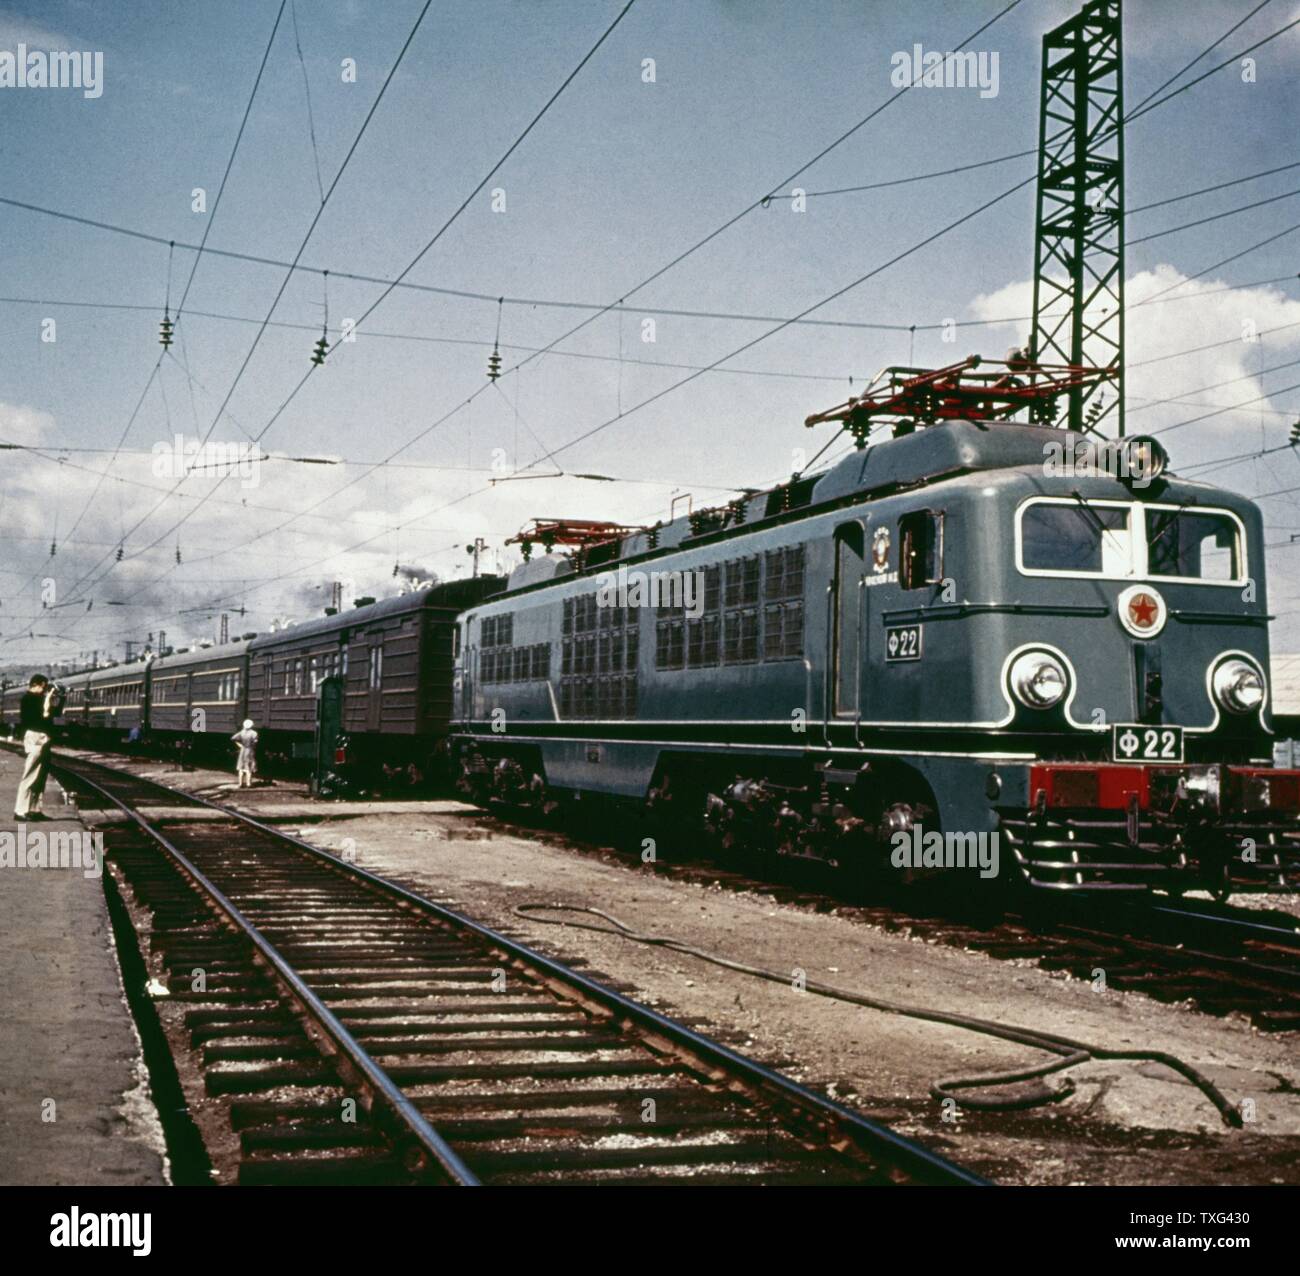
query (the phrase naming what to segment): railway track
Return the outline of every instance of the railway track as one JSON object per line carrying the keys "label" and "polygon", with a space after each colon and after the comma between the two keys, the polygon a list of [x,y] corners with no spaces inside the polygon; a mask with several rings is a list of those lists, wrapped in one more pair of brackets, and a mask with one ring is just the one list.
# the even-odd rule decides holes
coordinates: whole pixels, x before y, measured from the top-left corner
{"label": "railway track", "polygon": [[241,1183],[678,1184],[973,1184],[983,1181],[930,1151],[578,973],[443,906],[225,807],[88,759],[56,755],[55,768],[67,786],[100,810],[109,868],[146,940],[160,1013],[194,1106],[202,1109],[220,1178]]}

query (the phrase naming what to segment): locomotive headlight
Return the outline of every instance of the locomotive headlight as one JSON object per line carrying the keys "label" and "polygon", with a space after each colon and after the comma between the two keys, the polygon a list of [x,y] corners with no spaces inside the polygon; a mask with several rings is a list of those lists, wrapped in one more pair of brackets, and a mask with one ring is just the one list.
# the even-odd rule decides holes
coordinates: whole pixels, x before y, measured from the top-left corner
{"label": "locomotive headlight", "polygon": [[1161,477],[1168,465],[1169,460],[1168,453],[1160,442],[1151,436],[1131,436],[1120,444],[1125,467],[1120,470],[1121,479],[1136,486],[1144,486]]}
{"label": "locomotive headlight", "polygon": [[1017,698],[1027,707],[1041,709],[1052,707],[1060,701],[1065,694],[1068,686],[1066,671],[1059,660],[1047,653],[1039,651],[1026,653],[1018,657],[1011,666],[1009,677],[1011,687]]}
{"label": "locomotive headlight", "polygon": [[1233,713],[1247,713],[1259,709],[1265,698],[1266,687],[1262,673],[1252,665],[1240,659],[1230,659],[1220,664],[1214,671],[1211,682],[1214,696],[1220,706]]}

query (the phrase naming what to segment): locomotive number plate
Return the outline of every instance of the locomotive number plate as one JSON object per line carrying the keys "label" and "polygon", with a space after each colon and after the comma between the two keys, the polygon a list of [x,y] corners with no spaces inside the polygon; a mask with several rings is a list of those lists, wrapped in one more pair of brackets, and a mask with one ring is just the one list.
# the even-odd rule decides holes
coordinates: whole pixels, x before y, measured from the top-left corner
{"label": "locomotive number plate", "polygon": [[921,659],[922,651],[922,625],[916,625],[886,627],[886,647],[885,656],[886,662],[912,661]]}
{"label": "locomotive number plate", "polygon": [[1183,729],[1179,727],[1157,727],[1135,724],[1115,724],[1112,728],[1112,759],[1122,762],[1182,762],[1184,757]]}

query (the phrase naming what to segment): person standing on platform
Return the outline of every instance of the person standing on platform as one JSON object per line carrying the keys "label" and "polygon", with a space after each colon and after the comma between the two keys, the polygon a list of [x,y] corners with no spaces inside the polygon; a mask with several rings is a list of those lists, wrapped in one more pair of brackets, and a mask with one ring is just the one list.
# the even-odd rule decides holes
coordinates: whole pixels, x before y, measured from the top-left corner
{"label": "person standing on platform", "polygon": [[245,719],[241,729],[230,738],[238,747],[237,767],[239,788],[252,787],[254,774],[256,770],[255,750],[258,740],[258,734],[251,719]]}
{"label": "person standing on platform", "polygon": [[44,675],[37,674],[30,677],[28,690],[21,698],[19,716],[25,754],[25,763],[17,794],[14,817],[19,821],[38,821],[47,819],[40,808],[48,772],[54,719],[62,709],[62,691]]}

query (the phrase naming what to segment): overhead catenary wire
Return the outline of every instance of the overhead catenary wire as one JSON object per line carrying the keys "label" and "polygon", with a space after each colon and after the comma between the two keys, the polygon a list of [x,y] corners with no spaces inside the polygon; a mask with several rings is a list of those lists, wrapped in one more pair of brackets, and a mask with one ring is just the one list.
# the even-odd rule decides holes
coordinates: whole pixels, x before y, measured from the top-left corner
{"label": "overhead catenary wire", "polygon": [[[78,454],[94,454],[107,449],[50,444],[41,446],[21,444],[0,438],[0,451],[5,449],[32,453],[51,463],[63,464],[90,473],[99,472],[65,461],[66,457]],[[689,485],[697,489],[724,491],[742,491],[744,487],[702,483],[693,478],[688,483],[671,477],[584,475],[561,472],[561,474],[537,476],[542,477],[596,478],[607,482],[611,477],[617,482],[668,487]],[[274,453],[262,453],[258,458],[260,463],[334,464],[347,467],[373,468],[380,463],[373,460],[340,456],[314,457],[298,457]],[[245,500],[224,500],[214,498],[221,504],[281,514],[292,514],[336,524],[341,519],[352,522],[358,516],[335,513],[327,515],[313,515],[298,511],[292,511]],[[492,466],[473,466],[455,465],[443,462],[413,462],[389,461],[387,465],[399,469],[464,472],[488,474],[493,472]],[[1187,389],[1180,394],[1193,394],[1205,392],[1295,365],[1298,360],[1289,360],[1249,374]],[[1219,345],[1239,343],[1240,337],[1235,337],[1222,342],[1196,346],[1170,352],[1159,358],[1166,359],[1179,357]],[[801,472],[805,473],[812,469],[826,452],[839,440],[839,436],[832,435],[827,442],[803,467]],[[116,477],[111,481],[155,491],[165,490],[138,480]],[[1256,401],[1248,400],[1242,405],[1197,405],[1217,408],[1227,411],[1244,410]],[[1262,330],[1259,335],[1263,336],[1300,326],[1299,321]],[[1179,401],[1175,396],[1162,399],[1142,401],[1145,408]],[[520,418],[540,448],[546,446],[525,419]],[[200,473],[206,468],[220,468],[226,462],[216,462],[210,467],[192,466],[193,472]],[[195,561],[204,561],[222,556],[225,551],[218,551]],[[497,389],[507,404],[512,406],[499,385]],[[1279,414],[1289,416],[1290,412],[1282,410]],[[845,451],[851,450],[851,445],[846,445]],[[207,390],[199,381],[200,388]],[[301,533],[308,536],[315,533]]]}
{"label": "overhead catenary wire", "polygon": [[[766,200],[770,199],[775,192],[770,192],[768,196],[761,197],[741,212],[730,219],[721,226],[700,240],[694,245],[683,252],[673,259],[664,267],[649,276],[634,288],[626,292],[620,300],[621,302],[654,280],[660,277],[676,264],[689,256],[728,228],[733,225],[754,208],[762,206]],[[912,87],[916,81],[914,79],[913,83],[899,89],[897,93],[889,98],[880,106],[870,113],[850,129],[844,133],[837,139],[824,149],[811,161],[804,165],[793,174],[778,185],[778,189],[782,186],[787,186],[796,179],[819,159],[832,150],[848,137],[861,128],[864,123],[873,118],[905,92]],[[473,402],[479,391],[475,391],[465,401],[434,421],[431,425],[418,432],[413,438],[409,440],[400,448],[391,455],[393,456],[398,455],[408,447],[421,438],[426,437],[430,432],[459,411]],[[542,354],[548,353],[550,349],[559,344],[585,327],[596,318],[605,311],[600,311],[580,323],[562,335],[543,349]],[[595,433],[609,426],[613,421],[603,423],[593,430],[563,446],[563,447],[541,459],[548,459],[554,462],[555,457],[559,452],[570,446],[572,446]],[[361,481],[366,477],[364,474],[352,479],[346,484],[328,494],[320,503],[324,503],[324,501],[331,500],[341,492],[355,483]],[[1000,11],[997,15],[966,40],[963,44],[967,43],[1010,10],[1015,7],[1014,4]],[[660,392],[655,398],[663,397],[664,394],[670,393],[681,385],[686,384],[695,379],[698,373],[689,376]],[[1152,110],[1177,96],[1184,89],[1178,89],[1166,95],[1162,98],[1152,103],[1146,110]],[[799,319],[807,316],[808,311],[804,311],[799,315],[785,321],[774,331],[779,331],[781,327],[788,326],[790,322],[795,322]],[[507,371],[513,373],[537,356],[530,356],[529,358],[521,361],[512,368]],[[615,421],[635,411],[647,401],[643,401],[643,403],[635,406],[614,419]],[[1222,65],[1214,68],[1204,76],[1198,77],[1197,83],[1218,71],[1223,69]],[[1028,185],[1028,181],[1033,180],[1032,177],[1021,183],[1020,183],[1002,194],[1008,194],[1024,185]],[[762,340],[767,336],[773,334],[769,333],[761,336],[754,341],[747,344],[742,350]],[[257,539],[264,534],[272,534],[280,528],[273,528],[264,533],[260,533],[252,539]],[[717,367],[721,362],[727,362],[725,358],[709,365],[710,370]],[[283,410],[283,404],[276,415]],[[1261,42],[1266,44],[1268,40]],[[611,303],[611,306],[618,303]],[[1191,87],[1190,83],[1189,85],[1184,87]],[[1140,304],[1149,304],[1149,302]],[[246,544],[251,542],[243,542]]]}
{"label": "overhead catenary wire", "polygon": [[1300,167],[1300,160],[1283,165],[1278,166],[1165,198],[1142,205],[1125,209],[1125,215],[1130,216],[1225,189],[1234,189],[1240,185]]}
{"label": "overhead catenary wire", "polygon": [[[1227,412],[1240,410],[1280,394],[1300,389],[1300,381],[1287,386],[1278,388],[1266,393],[1233,405],[1222,406],[1195,417],[1154,429],[1150,433],[1160,435],[1222,415]],[[1298,359],[1291,364],[1300,363]]]}
{"label": "overhead catenary wire", "polygon": [[[341,550],[330,553],[312,561],[307,567],[318,567],[325,563],[364,548],[373,542],[378,537],[371,537],[355,543]],[[425,517],[456,507],[475,496],[490,490],[493,485],[489,484],[481,488],[473,490],[440,505],[431,510],[425,511]],[[254,583],[253,589],[257,590],[275,583],[283,577],[273,576],[262,581]],[[282,529],[287,523],[276,528],[270,529],[266,532],[258,534],[249,541],[244,542],[244,546],[261,537]],[[452,410],[446,416],[452,415],[465,405],[463,404]],[[1231,408],[1222,409],[1226,411],[1234,410],[1242,405],[1235,405]],[[1284,393],[1284,389],[1273,393]],[[1291,325],[1279,325],[1279,327],[1288,327]],[[612,420],[605,424],[613,424]],[[1010,192],[1003,192],[1004,196]],[[223,600],[218,598],[217,603]],[[434,425],[440,423],[435,421]],[[732,490],[742,490],[738,488]]]}
{"label": "overhead catenary wire", "polygon": [[[401,277],[380,276],[302,263],[227,249],[210,248],[60,211],[7,197],[0,197],[0,204],[174,248],[292,271],[319,275],[473,301],[495,302],[523,309],[551,308],[592,311],[597,317],[610,311],[686,318],[771,323],[789,317],[731,310],[711,310],[651,304],[628,307],[623,297],[613,304],[574,299],[509,294],[415,282]],[[974,327],[1027,322],[1032,316],[1008,316],[1000,319],[946,320],[929,323],[887,323],[857,320],[805,319],[797,321],[807,326],[902,332],[939,330],[950,327]],[[1297,161],[1126,210],[1126,216],[1217,191],[1300,166]],[[1157,231],[1138,239],[1126,241],[1131,245],[1157,239],[1209,221],[1229,217],[1273,201],[1292,197],[1299,192],[1290,192],[1193,222]],[[84,300],[0,297],[0,301],[18,304],[39,304],[148,310],[149,306]],[[190,310],[191,315],[259,322],[253,318]],[[1295,276],[1288,275],[1265,280],[1244,282],[1233,287],[1246,287],[1286,281]],[[947,170],[901,180],[918,181],[960,170]],[[294,326],[272,320],[268,327]],[[393,335],[368,332],[368,336]]]}
{"label": "overhead catenary wire", "polygon": [[[806,308],[795,318],[809,314],[838,299],[947,234],[972,220],[1037,179],[1031,175],[959,217]],[[558,447],[545,458],[550,460],[620,422],[633,413],[656,402],[702,375],[786,329],[793,320],[787,320],[760,334],[718,359],[635,404],[619,415],[608,419],[592,427]]]}
{"label": "overhead catenary wire", "polygon": [[[543,460],[552,460],[563,452],[654,402],[787,327],[790,321],[786,321],[754,338],[738,349],[677,381],[656,394],[644,399],[527,465],[519,473],[527,472]],[[859,278],[801,312],[807,314],[832,301],[954,229],[1026,186],[1035,179],[1032,175],[904,250]],[[460,411],[478,396],[480,389],[425,428],[417,438],[427,434]],[[438,508],[436,512],[452,507],[492,489],[495,484],[489,483],[483,488],[472,490]],[[320,501],[308,508],[309,513],[364,478],[363,474],[342,485]],[[372,537],[335,554],[326,555],[312,563],[317,565],[370,544],[376,538]],[[283,529],[287,523],[257,534],[241,543],[242,548]],[[415,438],[402,445],[391,457],[398,455],[413,443]],[[272,577],[263,584],[275,583]]]}
{"label": "overhead catenary wire", "polygon": [[[766,194],[754,200],[739,212],[622,294],[620,303],[661,277],[765,203],[783,186],[792,182],[859,131],[917,84],[921,78],[918,74],[908,85],[903,86],[823,148],[813,157]],[[506,371],[506,375],[513,374],[535,359],[541,357],[606,313],[617,303],[610,303],[562,334],[537,353],[531,354]],[[484,386],[405,443],[391,455],[395,457],[474,401]],[[1012,1],[954,47],[959,49],[971,42],[1019,5],[1021,0]],[[276,411],[264,429],[263,435],[283,412],[301,387],[301,382]],[[313,509],[365,478],[364,474],[326,495]],[[280,529],[275,527],[253,538],[257,540]]]}
{"label": "overhead catenary wire", "polygon": [[291,0],[290,8],[295,50],[302,75],[308,120],[308,130],[314,163],[314,171],[321,204],[325,202],[324,188],[322,178],[319,151],[316,135],[309,79],[302,49],[296,10],[296,0]]}
{"label": "overhead catenary wire", "polygon": [[[176,311],[174,327],[179,327],[183,311],[205,246],[220,207],[227,182],[240,146],[285,7],[285,0],[281,0],[255,76],[210,214],[206,220],[202,236]],[[165,348],[152,368],[142,391],[119,439],[118,448],[124,444],[132,429],[153,383],[159,377],[162,360],[167,352]],[[101,485],[98,481],[73,523],[72,532],[79,526],[98,495]],[[105,475],[112,466],[111,460],[104,470]],[[169,250],[174,247],[175,240],[169,240]],[[170,269],[169,265],[169,292],[170,288]]]}
{"label": "overhead catenary wire", "polygon": [[[1032,315],[1018,315],[973,319],[945,319],[932,322],[891,323],[863,320],[815,318],[793,319],[789,316],[754,312],[708,310],[646,303],[635,307],[551,298],[534,298],[437,288],[404,281],[401,286],[443,293],[471,300],[497,302],[529,309],[558,308],[704,320],[761,323],[789,322],[808,327],[904,333],[1001,326],[1030,322]],[[69,298],[0,296],[1,304],[154,312],[154,305]],[[1294,272],[1283,275],[1228,283],[1187,297],[1169,299],[1169,303],[1196,299],[1222,292],[1293,282],[1300,276]],[[481,346],[482,342],[467,338],[449,338],[420,333],[369,330],[366,337]],[[589,358],[613,358],[586,353],[505,343],[502,348],[562,357]],[[190,308],[187,312],[190,316],[233,322],[259,324],[258,317]],[[314,324],[273,319],[266,326],[274,328],[314,330]],[[353,279],[364,278],[376,283],[393,282],[384,278],[351,275],[347,272],[313,269],[313,273]],[[1155,298],[1134,303],[1129,309],[1163,303]]]}
{"label": "overhead catenary wire", "polygon": [[1186,230],[1238,215],[1271,204],[1300,196],[1300,188],[1188,222],[1140,237],[1126,240],[1126,247],[1131,247]]}
{"label": "overhead catenary wire", "polygon": [[205,221],[204,228],[177,311],[177,323],[185,309],[186,302],[224,195],[225,188],[241,144],[283,14],[286,0],[281,0],[251,89],[245,107],[214,201],[211,213]]}
{"label": "overhead catenary wire", "polygon": [[[1226,68],[1238,65],[1242,58],[1277,39],[1300,24],[1299,16],[1267,36],[1239,51],[1198,76],[1154,100],[1146,99],[1126,115],[1125,122],[1131,123]],[[1210,47],[1214,47],[1240,26],[1240,21]],[[1250,14],[1246,15],[1247,19],[1265,5],[1261,4]],[[1183,70],[1189,69],[1193,63]]]}
{"label": "overhead catenary wire", "polygon": [[1192,275],[1187,276],[1135,304],[1143,306],[1155,304],[1169,293],[1185,286],[1229,264],[1300,230],[1299,221],[1242,249],[1204,268]]}
{"label": "overhead catenary wire", "polygon": [[[470,491],[456,498],[437,507],[433,510],[425,512],[428,517],[435,513],[438,513],[461,504],[473,497],[491,489],[493,485],[489,482],[485,487]],[[319,566],[324,563],[328,562],[335,558],[354,552],[365,547],[373,542],[378,536],[365,539],[337,552],[322,556],[322,557],[313,561],[309,566]],[[473,394],[463,403],[452,409],[442,417],[437,420],[422,433],[427,433],[443,421],[453,415],[464,407],[468,402],[472,402],[473,398],[477,397],[478,391]],[[245,542],[242,542],[240,548],[244,548],[255,541],[273,533],[281,530],[289,524],[281,524],[276,527],[257,534]],[[279,579],[285,578],[283,574],[278,576],[273,576],[255,584],[255,589],[264,587],[268,585],[276,583]],[[412,440],[405,444],[389,457],[388,462],[397,455],[415,440]],[[996,198],[1002,198],[1011,193],[1012,190],[1019,189],[1016,187],[1004,192]],[[309,507],[308,513],[318,507],[322,502],[317,502],[315,506]],[[716,361],[708,367],[715,367],[719,361]],[[611,421],[603,424],[612,424],[615,422]],[[910,251],[914,251],[917,246],[915,246]],[[684,381],[675,384],[684,384]],[[581,440],[575,440],[570,442],[576,442]],[[343,486],[351,486],[351,483]],[[336,490],[339,491],[344,490],[341,488]],[[1284,391],[1277,391],[1278,394]],[[1228,411],[1234,409],[1224,409]],[[969,213],[967,216],[974,215]],[[1245,406],[1243,405],[1233,405],[1236,406]],[[560,448],[557,452],[564,449]],[[733,355],[728,357],[734,357],[734,351]],[[686,378],[689,380],[694,378]],[[604,428],[603,426],[596,428]],[[290,519],[290,523],[294,520]],[[1024,182],[1019,185],[1024,185]],[[976,212],[980,210],[973,210]]]}
{"label": "overhead catenary wire", "polygon": [[[331,558],[353,552],[358,549],[363,548],[375,538],[371,538],[357,543],[341,551],[336,555],[332,554],[316,560],[308,566],[314,567],[329,561]],[[489,483],[488,488],[483,488],[468,493],[442,506],[438,506],[436,510],[425,512],[430,516],[434,513],[439,512],[444,509],[450,508],[461,503],[472,496],[489,489],[491,485]],[[258,582],[258,587],[262,586],[272,584],[279,580],[289,578],[290,573],[282,573],[276,576],[273,576],[262,582]],[[1176,357],[1181,354],[1195,352],[1208,347],[1194,347],[1186,351],[1182,351],[1172,352],[1160,358],[1167,358]],[[300,511],[295,513],[289,521],[291,522],[298,517],[306,516],[310,511]],[[1269,332],[1275,331],[1294,326],[1295,325],[1279,325],[1274,329],[1263,330],[1265,334]],[[226,551],[220,551],[206,557],[210,558],[222,557]],[[1225,411],[1234,410],[1243,405],[1233,405],[1224,409]],[[278,528],[269,530],[271,531],[281,530],[288,524],[281,524]],[[260,533],[252,539],[257,540],[268,533]],[[664,480],[665,485],[669,484],[670,480]],[[738,488],[727,489],[728,490],[742,490]],[[387,463],[392,464],[391,457]],[[698,488],[699,484],[692,484]],[[1212,345],[1222,343],[1211,343]],[[1280,393],[1283,391],[1278,391],[1274,393]],[[1259,281],[1262,282],[1272,282],[1270,281]],[[1234,338],[1233,341],[1240,339]]]}
{"label": "overhead catenary wire", "polygon": [[[427,14],[433,0],[425,1],[368,110],[302,239],[294,259],[295,264],[304,251],[332,196],[355,154]],[[293,272],[288,270],[219,408],[202,439],[202,445],[207,443],[247,369]],[[136,521],[128,535],[138,530],[168,498],[164,497]],[[76,593],[102,564],[103,559],[73,584],[72,593]],[[180,525],[174,525],[162,533],[147,549],[170,537]],[[173,495],[186,480],[183,474],[172,489]]]}
{"label": "overhead catenary wire", "polygon": [[[393,291],[393,287],[423,259],[528,136],[614,31],[637,1],[627,0],[622,8],[575,67],[491,168],[399,275],[363,313],[353,327],[358,329]],[[339,171],[326,194],[326,200],[332,194],[384,92],[400,64],[432,0],[426,0],[426,4],[372,106]],[[310,377],[317,365],[313,364],[306,371],[285,400],[253,439],[259,443]],[[150,549],[168,537],[205,504],[202,499],[180,520],[158,536],[145,548]],[[295,266],[320,216],[319,210],[294,260]],[[292,274],[291,269],[286,276],[268,314],[269,319]],[[236,386],[252,354],[251,349],[234,381]],[[216,425],[216,418],[205,437],[205,443]],[[233,385],[222,406],[228,403],[234,389]],[[265,329],[263,324],[254,343],[254,347]],[[151,510],[146,519],[155,511]]]}
{"label": "overhead catenary wire", "polygon": [[[1230,378],[1182,392],[1186,394],[1195,394],[1204,393],[1292,367],[1300,363],[1300,357],[1279,363],[1266,368],[1260,368],[1236,377]],[[1129,410],[1131,412],[1137,412],[1174,402],[1176,397],[1147,400],[1138,407]],[[1200,405],[1221,408],[1227,406],[1233,407],[1237,405]]]}
{"label": "overhead catenary wire", "polygon": [[[774,194],[774,190],[755,200],[714,230],[623,294],[622,300],[640,291],[678,265],[764,203]],[[777,185],[777,189],[793,181],[846,141],[897,101],[920,81],[918,75],[910,84],[901,87],[821,150],[811,159]],[[358,325],[388,296],[391,291],[434,245],[461,210],[459,208],[392,284],[388,285],[380,297],[364,314]],[[521,366],[578,332],[609,310],[612,306],[605,306],[558,338],[538,354],[530,356],[509,370],[512,374]],[[960,50],[1021,4],[1021,0],[1012,1],[958,44],[956,48]],[[542,116],[549,107],[548,103],[501,160],[479,185],[474,193],[481,189]],[[261,438],[271,427],[295,396],[306,378],[305,377],[280,406],[257,438]],[[569,79],[573,78],[622,18],[630,4],[625,7]],[[557,98],[569,80],[553,95]],[[469,203],[468,197],[461,209]]]}
{"label": "overhead catenary wire", "polygon": [[1133,113],[1140,110],[1155,99],[1216,48],[1225,40],[1259,12],[1270,4],[1273,0],[1260,0],[1260,2],[1219,37],[1155,89],[1150,92],[1132,108]]}
{"label": "overhead catenary wire", "polygon": [[[522,309],[555,309],[593,312],[596,319],[612,311],[674,317],[773,323],[783,316],[730,311],[705,310],[645,303],[634,307],[623,305],[624,299],[610,303],[469,289],[417,282],[397,276],[384,276],[293,262],[289,260],[212,247],[202,250],[205,256],[240,260],[299,273],[329,275],[339,279],[470,301],[498,303]],[[173,243],[182,250],[199,251],[198,245],[129,229],[115,224],[92,220],[0,195],[0,204],[167,246]],[[887,331],[908,331],[910,324],[824,319],[806,321],[810,326]],[[1023,321],[1024,316],[995,320],[958,321],[957,327]],[[72,306],[98,305],[109,308],[115,303],[95,303],[70,299],[48,303]],[[940,322],[916,325],[921,330],[936,330],[946,326]],[[3,298],[18,303],[35,302],[40,299]],[[193,316],[206,313],[191,308],[186,311]],[[154,309],[148,306],[122,308]],[[272,321],[267,326],[281,326]]]}
{"label": "overhead catenary wire", "polygon": [[904,325],[899,325],[902,326]]}

